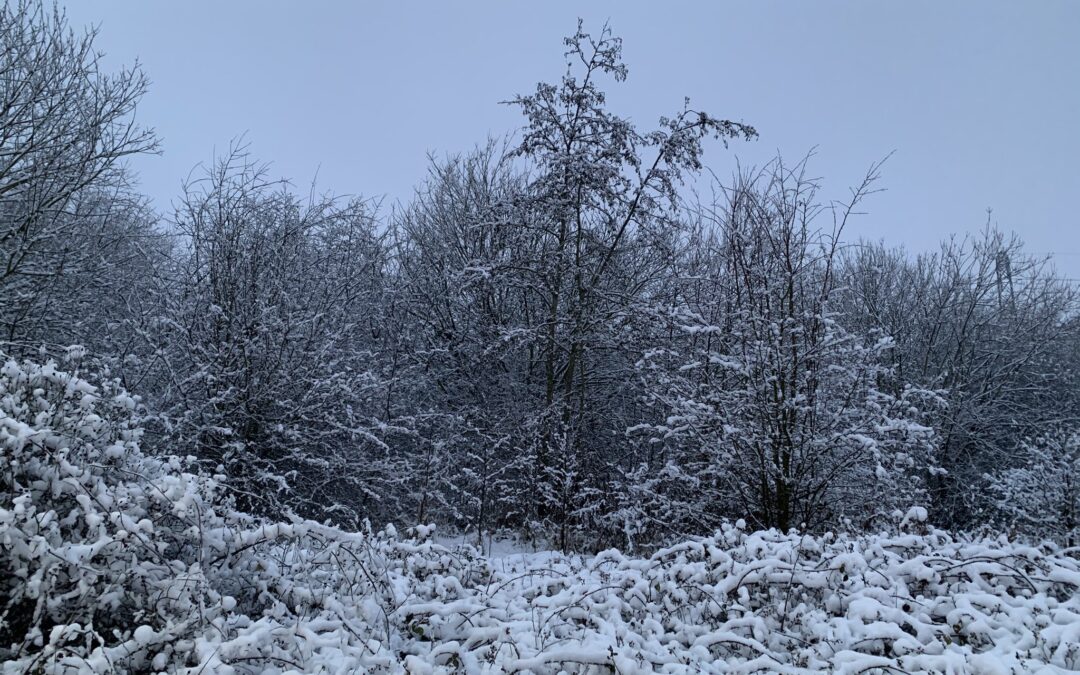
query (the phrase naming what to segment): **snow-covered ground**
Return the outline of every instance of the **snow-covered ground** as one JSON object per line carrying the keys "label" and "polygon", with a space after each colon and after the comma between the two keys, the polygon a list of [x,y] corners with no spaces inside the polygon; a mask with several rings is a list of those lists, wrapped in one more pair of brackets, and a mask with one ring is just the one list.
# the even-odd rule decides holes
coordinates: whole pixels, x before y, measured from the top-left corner
{"label": "snow-covered ground", "polygon": [[629,558],[613,550],[585,559],[550,552],[526,553],[505,545],[489,561],[494,570],[489,582],[469,595],[481,606],[466,617],[440,607],[410,615],[432,639],[431,649],[406,657],[405,663],[414,672],[444,672],[462,665],[467,672],[843,672],[1018,673],[1080,670],[1080,574],[1075,551],[1014,545],[1002,540],[966,540],[923,528],[924,512],[909,512],[901,532],[858,537],[785,535],[774,531],[749,533],[734,525],[710,538],[686,542],[644,558]]}
{"label": "snow-covered ground", "polygon": [[[852,537],[748,532],[734,524],[711,537],[688,541],[645,557],[626,557],[614,549],[585,559],[549,551],[525,552],[503,545],[491,559],[468,547],[451,549],[410,532],[349,535],[309,524],[295,526],[287,535],[305,539],[306,547],[271,545],[261,555],[274,562],[265,589],[275,599],[256,616],[239,614],[240,608],[220,613],[192,644],[191,665],[178,672],[595,673],[1064,673],[1080,669],[1080,568],[1075,551],[1012,544],[1002,540],[957,538],[910,521],[904,531]],[[149,630],[135,640],[165,651],[164,663],[177,656]]]}

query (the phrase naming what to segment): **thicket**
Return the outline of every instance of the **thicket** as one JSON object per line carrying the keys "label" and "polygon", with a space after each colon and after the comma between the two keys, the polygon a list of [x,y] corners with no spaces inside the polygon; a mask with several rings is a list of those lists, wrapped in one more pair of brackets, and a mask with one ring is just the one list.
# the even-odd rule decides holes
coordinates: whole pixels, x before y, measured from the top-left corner
{"label": "thicket", "polygon": [[90,33],[72,32],[62,14],[26,0],[0,10],[0,329],[7,358],[43,363],[74,345],[137,399],[142,453],[153,458],[190,457],[192,474],[207,475],[238,510],[260,517],[298,516],[351,528],[431,522],[476,535],[507,529],[564,549],[649,549],[742,518],[753,528],[872,530],[912,506],[925,507],[935,525],[955,530],[1006,529],[1019,536],[1076,543],[1079,492],[1075,486],[1080,326],[1075,289],[1011,237],[992,228],[919,255],[856,239],[856,217],[879,184],[875,165],[844,201],[829,200],[802,162],[776,161],[716,183],[712,201],[691,201],[682,186],[701,177],[705,155],[755,138],[755,128],[684,105],[646,131],[609,108],[603,89],[627,78],[620,42],[607,28],[566,38],[566,73],[510,101],[524,113],[517,139],[438,161],[404,209],[382,213],[371,201],[301,196],[236,147],[187,184],[172,213],[156,214],[133,188],[123,158],[157,149],[154,133],[133,119],[147,80],[138,68],[104,73]]}

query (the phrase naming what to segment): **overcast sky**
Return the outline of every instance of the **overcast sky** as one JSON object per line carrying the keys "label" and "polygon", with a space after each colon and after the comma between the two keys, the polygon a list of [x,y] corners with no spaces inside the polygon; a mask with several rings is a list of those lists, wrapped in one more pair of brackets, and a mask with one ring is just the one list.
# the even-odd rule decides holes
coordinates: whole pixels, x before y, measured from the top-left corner
{"label": "overcast sky", "polygon": [[301,2],[188,0],[168,3],[134,1],[66,2],[72,24],[99,24],[99,45],[111,66],[140,60],[153,83],[138,115],[162,137],[164,155],[135,161],[144,191],[165,208],[192,167],[245,132],[257,157],[273,162],[273,173],[306,187],[317,172],[319,186],[335,192],[406,200],[427,169],[426,155],[458,152],[519,127],[520,115],[500,102],[562,75],[562,37],[574,31],[578,15],[595,31],[607,20],[623,39],[629,79],[608,89],[611,105],[646,129],[689,96],[695,108],[754,125],[761,134],[756,142],[711,147],[706,160],[719,176],[731,175],[736,155],[743,164],[761,163],[778,151],[791,160],[817,146],[811,172],[824,177],[827,195],[842,197],[874,161],[896,151],[883,170],[885,193],[874,196],[849,235],[884,240],[924,251],[945,235],[978,230],[988,218],[1023,237],[1032,252],[1056,253],[1056,266],[1069,277],[1080,278],[1080,130],[1080,1],[1046,2],[539,2]]}

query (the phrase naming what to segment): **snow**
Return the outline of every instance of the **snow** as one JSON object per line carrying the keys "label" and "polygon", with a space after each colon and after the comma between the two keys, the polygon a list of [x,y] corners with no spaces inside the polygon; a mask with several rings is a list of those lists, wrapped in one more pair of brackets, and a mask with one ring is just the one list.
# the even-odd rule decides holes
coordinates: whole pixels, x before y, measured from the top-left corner
{"label": "snow", "polygon": [[[773,531],[747,533],[731,525],[709,538],[683,542],[647,557],[628,557],[614,549],[586,558],[549,551],[530,551],[519,543],[502,539],[487,558],[467,545],[432,543],[425,528],[415,528],[406,540],[391,532],[347,533],[313,523],[296,522],[235,533],[234,546],[262,546],[251,582],[275,600],[259,611],[227,594],[208,601],[207,625],[192,641],[195,664],[179,668],[183,640],[164,652],[170,627],[137,626],[124,648],[145,651],[156,668],[170,672],[380,672],[618,672],[622,673],[833,672],[1064,672],[1080,667],[1080,563],[1060,550],[957,537],[938,531],[821,538]],[[95,672],[86,664],[107,663],[95,649],[86,661],[62,660],[74,672]],[[65,634],[54,630],[52,643]]]}

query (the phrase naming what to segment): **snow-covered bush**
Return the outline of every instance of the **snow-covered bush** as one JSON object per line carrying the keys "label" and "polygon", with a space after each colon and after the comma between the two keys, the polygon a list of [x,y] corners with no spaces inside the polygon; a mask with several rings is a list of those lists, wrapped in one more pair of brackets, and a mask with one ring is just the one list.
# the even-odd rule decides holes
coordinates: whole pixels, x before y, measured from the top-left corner
{"label": "snow-covered bush", "polygon": [[[267,523],[233,511],[219,493],[220,477],[186,473],[183,459],[146,457],[138,447],[142,432],[135,413],[138,403],[114,381],[90,382],[52,362],[41,364],[4,359],[0,374],[0,655],[6,672],[118,672],[150,670],[176,672],[261,672],[265,666],[302,662],[321,650],[317,644],[300,644],[297,631],[314,635],[333,625],[353,651],[356,668],[395,663],[387,648],[412,630],[409,617],[394,610],[406,600],[445,601],[465,594],[462,584],[487,575],[470,554],[453,555],[428,541],[400,540],[392,530],[351,534],[311,522]],[[417,527],[414,538],[425,540],[430,530]],[[68,354],[77,362],[82,350],[74,348]],[[335,654],[345,647],[333,641]]]}
{"label": "snow-covered bush", "polygon": [[1020,444],[1024,463],[1019,467],[1006,469],[987,475],[988,482],[998,520],[1020,534],[1029,537],[1049,538],[1069,546],[1080,544],[1080,432],[1066,427]]}
{"label": "snow-covered bush", "polygon": [[774,530],[749,533],[739,523],[725,526],[713,536],[686,541],[644,558],[628,557],[613,549],[586,560],[548,553],[503,558],[498,566],[477,561],[468,549],[453,553],[427,541],[428,528],[416,528],[413,541],[401,541],[391,532],[349,535],[309,523],[287,526],[295,543],[282,544],[281,530],[268,533],[279,542],[264,549],[264,564],[278,581],[264,590],[276,600],[261,612],[220,618],[195,642],[193,663],[216,672],[552,673],[744,672],[937,673],[1064,671],[1080,667],[1080,563],[1061,548],[1014,545],[1005,540],[957,537],[925,526],[925,509],[911,509],[893,532],[860,536],[783,534]]}
{"label": "snow-covered bush", "polygon": [[[60,662],[75,654],[97,654],[97,665],[114,662],[132,652],[136,627],[161,630],[161,642],[189,630],[206,609],[197,535],[188,531],[213,491],[213,481],[184,473],[179,459],[153,460],[143,457],[138,445],[142,432],[135,420],[136,401],[111,380],[94,385],[52,362],[43,365],[6,359],[0,371],[0,590],[0,657],[37,667]],[[68,355],[81,356],[75,348]]]}

